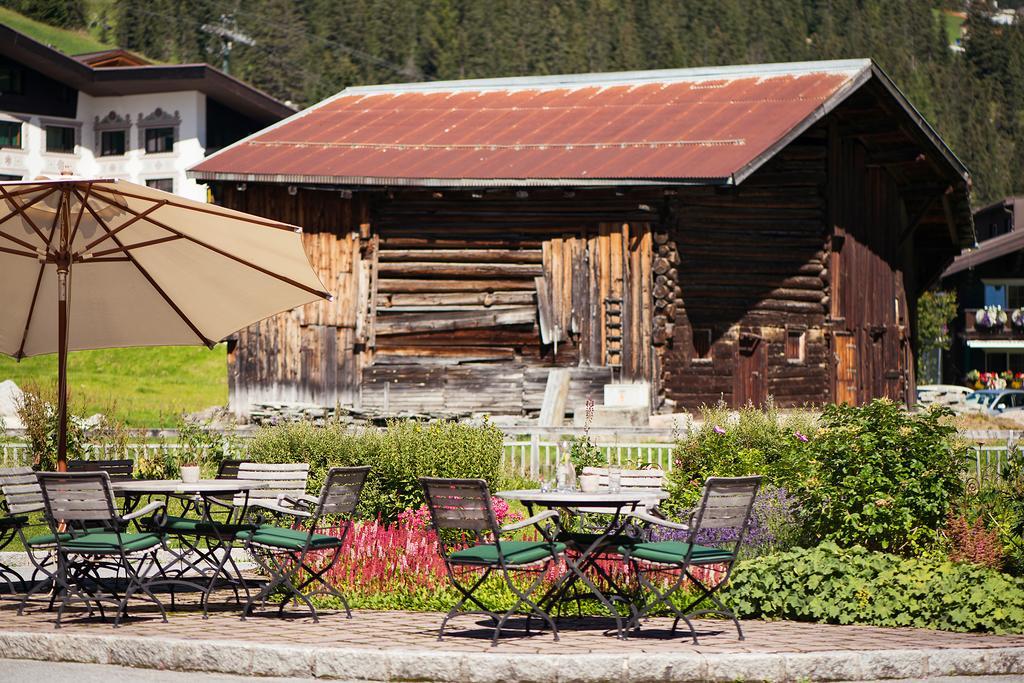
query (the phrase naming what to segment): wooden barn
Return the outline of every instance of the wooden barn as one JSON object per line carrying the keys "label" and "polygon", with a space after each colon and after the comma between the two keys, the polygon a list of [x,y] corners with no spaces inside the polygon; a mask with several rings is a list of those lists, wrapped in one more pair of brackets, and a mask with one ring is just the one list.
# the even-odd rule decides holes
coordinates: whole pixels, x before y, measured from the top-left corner
{"label": "wooden barn", "polygon": [[190,173],[210,185],[216,203],[302,226],[311,260],[337,298],[264,321],[241,332],[230,342],[229,367],[232,406],[241,413],[255,401],[295,400],[389,412],[531,414],[539,410],[550,369],[569,368],[571,407],[595,396],[609,380],[648,382],[654,409],[694,408],[723,399],[734,406],[773,398],[781,406],[833,401],[857,403],[879,396],[908,400],[914,385],[912,338],[916,297],[973,238],[967,170],[883,72],[869,60],[840,61],[353,87],[206,159]]}

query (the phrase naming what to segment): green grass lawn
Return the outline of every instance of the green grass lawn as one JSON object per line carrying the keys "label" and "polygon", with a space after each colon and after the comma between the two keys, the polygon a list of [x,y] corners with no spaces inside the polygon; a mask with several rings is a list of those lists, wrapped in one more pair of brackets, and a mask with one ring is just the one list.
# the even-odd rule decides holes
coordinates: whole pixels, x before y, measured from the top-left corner
{"label": "green grass lawn", "polygon": [[[69,354],[68,375],[72,410],[79,414],[90,415],[100,411],[124,419],[130,427],[152,427],[173,426],[179,414],[227,404],[226,345],[221,344],[212,350],[201,347],[158,347],[80,351]],[[22,388],[31,384],[56,386],[57,360],[55,354],[24,359],[19,364],[9,357],[0,357],[0,381],[11,378]]]}
{"label": "green grass lawn", "polygon": [[104,50],[112,47],[83,32],[72,31],[55,27],[33,20],[7,8],[0,8],[0,23],[10,27],[58,50],[71,55]]}

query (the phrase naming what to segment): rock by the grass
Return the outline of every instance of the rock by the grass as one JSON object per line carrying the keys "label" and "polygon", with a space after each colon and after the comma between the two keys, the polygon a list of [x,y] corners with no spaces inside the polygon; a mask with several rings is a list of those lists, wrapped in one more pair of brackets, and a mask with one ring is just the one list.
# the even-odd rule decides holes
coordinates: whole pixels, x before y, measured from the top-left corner
{"label": "rock by the grass", "polygon": [[13,380],[8,379],[0,382],[0,419],[6,429],[23,429],[24,426],[17,414],[18,406],[22,400],[23,392]]}

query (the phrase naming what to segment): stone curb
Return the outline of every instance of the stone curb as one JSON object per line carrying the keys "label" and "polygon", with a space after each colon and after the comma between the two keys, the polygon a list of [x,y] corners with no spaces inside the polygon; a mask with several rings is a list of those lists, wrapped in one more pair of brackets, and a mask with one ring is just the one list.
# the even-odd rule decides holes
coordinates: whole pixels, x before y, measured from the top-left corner
{"label": "stone curb", "polygon": [[5,658],[117,665],[145,669],[193,671],[267,677],[298,677],[367,682],[423,681],[434,683],[481,683],[499,680],[508,683],[682,683],[694,681],[855,681],[909,679],[961,675],[1024,675],[1024,647],[961,649],[920,649],[856,651],[825,651],[813,653],[755,653],[703,654],[690,652],[646,654],[597,653],[582,655],[507,654],[502,652],[470,653],[423,650],[381,650],[258,644],[226,640],[187,640],[111,635],[82,635],[58,632],[0,632],[0,650]]}

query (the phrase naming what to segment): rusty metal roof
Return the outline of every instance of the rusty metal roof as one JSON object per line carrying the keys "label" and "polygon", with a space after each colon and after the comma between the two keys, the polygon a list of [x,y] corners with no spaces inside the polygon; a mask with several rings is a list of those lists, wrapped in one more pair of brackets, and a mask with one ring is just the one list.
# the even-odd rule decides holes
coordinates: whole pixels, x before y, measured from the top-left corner
{"label": "rusty metal roof", "polygon": [[212,155],[189,171],[199,179],[352,185],[450,186],[737,183],[878,72],[869,59],[581,75],[474,80],[346,88],[339,94]]}

